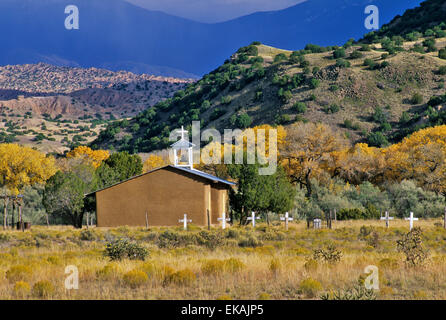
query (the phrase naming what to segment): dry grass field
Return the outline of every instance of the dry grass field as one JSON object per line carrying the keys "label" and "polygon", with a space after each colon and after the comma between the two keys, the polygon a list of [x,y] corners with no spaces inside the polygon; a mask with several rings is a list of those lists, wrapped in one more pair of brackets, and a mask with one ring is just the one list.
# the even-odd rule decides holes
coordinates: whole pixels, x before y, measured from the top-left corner
{"label": "dry grass field", "polygon": [[[396,241],[409,231],[408,221],[393,220],[388,230],[381,221],[356,221],[334,222],[333,229],[306,229],[306,222],[291,223],[288,231],[276,222],[269,226],[261,224],[256,227],[232,227],[225,230],[215,229],[209,231],[193,226],[186,232],[178,228],[136,228],[122,227],[114,229],[93,228],[78,230],[67,227],[49,227],[37,226],[28,231],[0,231],[0,299],[319,299],[324,295],[334,298],[330,292],[344,293],[353,288],[365,278],[364,268],[369,265],[378,266],[380,290],[375,292],[377,299],[446,299],[446,231],[442,227],[442,220],[418,220],[414,226],[421,226],[423,233],[423,245],[429,252],[429,257],[423,265],[411,268],[405,264],[405,255],[397,251]],[[149,255],[144,261],[124,259],[119,261],[112,261],[103,254],[108,241],[120,238],[131,239],[148,249]],[[314,250],[324,249],[333,244],[342,254],[340,261],[334,262],[314,259]],[[79,273],[79,290],[66,290],[64,285],[66,276],[65,269],[69,265],[77,266]]]}

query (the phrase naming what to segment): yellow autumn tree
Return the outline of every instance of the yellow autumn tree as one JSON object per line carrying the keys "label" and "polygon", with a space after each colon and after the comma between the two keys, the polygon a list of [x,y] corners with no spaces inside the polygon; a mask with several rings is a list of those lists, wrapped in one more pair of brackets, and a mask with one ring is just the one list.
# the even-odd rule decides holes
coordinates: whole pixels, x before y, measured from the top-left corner
{"label": "yellow autumn tree", "polygon": [[157,168],[162,167],[169,164],[170,163],[169,159],[167,159],[161,156],[152,154],[153,155],[150,155],[144,163],[143,166],[143,172],[147,172]]}
{"label": "yellow autumn tree", "polygon": [[79,146],[67,153],[66,157],[69,159],[72,158],[79,158],[91,163],[92,164],[94,168],[98,168],[101,164],[102,162],[106,160],[110,157],[110,153],[108,151],[104,150],[93,150],[90,148],[86,146]]}
{"label": "yellow autumn tree", "polygon": [[367,144],[360,143],[348,149],[333,153],[335,167],[331,170],[333,176],[338,176],[355,185],[358,185],[365,181],[377,183],[383,183],[383,174],[386,169],[386,162],[384,153],[382,149],[368,146]]}
{"label": "yellow autumn tree", "polygon": [[431,190],[446,195],[446,125],[420,130],[407,137],[401,142],[384,149],[384,152],[387,164],[385,174],[385,179],[399,181],[405,179],[411,179],[417,181],[420,186],[428,190]]}
{"label": "yellow autumn tree", "polygon": [[31,148],[22,146],[15,144],[0,144],[0,183],[7,192],[4,196],[5,205],[4,222],[4,228],[6,228],[8,196],[16,196],[27,186],[45,182],[47,180],[56,173],[57,169],[54,158],[45,156],[45,154]]}
{"label": "yellow autumn tree", "polygon": [[342,135],[337,131],[332,130],[329,126],[323,124],[305,123],[295,123],[288,128],[286,135],[285,141],[280,150],[280,162],[285,169],[292,182],[299,184],[307,188],[307,196],[310,196],[312,192],[311,179],[318,177],[334,168],[337,152],[344,150],[349,144]]}

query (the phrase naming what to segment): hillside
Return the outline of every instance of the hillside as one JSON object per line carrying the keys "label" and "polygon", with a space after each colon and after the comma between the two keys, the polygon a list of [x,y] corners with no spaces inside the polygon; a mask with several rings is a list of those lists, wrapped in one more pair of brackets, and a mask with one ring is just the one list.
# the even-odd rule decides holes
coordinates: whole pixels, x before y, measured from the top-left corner
{"label": "hillside", "polygon": [[378,38],[371,44],[349,42],[342,48],[310,45],[304,50],[293,52],[281,50],[256,43],[242,48],[221,66],[184,90],[177,92],[173,98],[160,103],[138,115],[129,122],[116,122],[108,126],[93,144],[94,147],[143,152],[164,148],[169,145],[168,136],[170,131],[183,125],[189,126],[193,120],[201,120],[203,128],[241,128],[265,123],[288,125],[296,121],[324,122],[342,131],[353,142],[366,142],[377,147],[399,140],[414,130],[422,127],[443,123],[445,119],[445,112],[441,105],[443,101],[446,60],[439,58],[439,51],[446,46],[446,38],[442,37],[446,24],[437,27],[437,33],[433,38],[418,34],[415,39],[400,39]]}
{"label": "hillside", "polygon": [[109,121],[134,115],[168,97],[191,81],[189,80],[146,75],[138,75],[128,72],[113,72],[108,70],[92,68],[87,69],[66,67],[58,67],[40,63],[35,65],[20,65],[0,67],[0,142],[7,142],[16,141],[25,144],[30,144],[46,152],[60,152],[68,149],[77,143],[89,143]]}

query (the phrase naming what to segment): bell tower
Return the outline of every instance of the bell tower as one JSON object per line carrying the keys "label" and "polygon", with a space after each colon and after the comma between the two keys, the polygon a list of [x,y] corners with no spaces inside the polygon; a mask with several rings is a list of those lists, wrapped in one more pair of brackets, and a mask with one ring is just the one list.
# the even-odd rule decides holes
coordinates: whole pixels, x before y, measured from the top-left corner
{"label": "bell tower", "polygon": [[195,145],[188,141],[185,136],[188,132],[182,127],[177,132],[181,134],[181,139],[171,145],[174,155],[174,166],[179,167],[186,167],[193,170],[193,148]]}

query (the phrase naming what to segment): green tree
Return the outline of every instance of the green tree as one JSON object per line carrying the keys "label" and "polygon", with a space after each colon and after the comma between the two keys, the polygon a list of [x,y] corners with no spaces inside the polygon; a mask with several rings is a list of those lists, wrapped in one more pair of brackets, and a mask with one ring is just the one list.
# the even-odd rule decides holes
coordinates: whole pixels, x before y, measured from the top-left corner
{"label": "green tree", "polygon": [[99,168],[97,173],[100,178],[100,183],[102,187],[104,187],[125,180],[142,173],[143,165],[141,158],[137,155],[131,155],[126,151],[113,153],[107,160],[103,162]]}
{"label": "green tree", "polygon": [[283,169],[278,167],[277,171],[271,175],[259,175],[260,164],[246,164],[246,154],[244,164],[234,164],[228,165],[228,173],[232,178],[237,180],[237,191],[231,190],[230,195],[231,206],[237,213],[241,224],[245,224],[251,211],[265,214],[269,211],[277,213],[282,213],[288,211],[292,208],[295,193],[294,189],[289,182]]}
{"label": "green tree", "polygon": [[70,223],[77,228],[82,228],[82,221],[85,210],[84,195],[89,192],[94,191],[97,186],[97,179],[93,167],[85,164],[77,164],[65,172],[59,171],[46,182],[43,198],[43,204],[48,214],[52,215],[60,219],[65,223]]}

